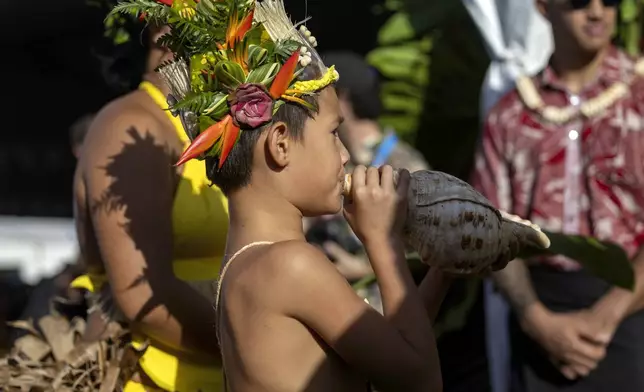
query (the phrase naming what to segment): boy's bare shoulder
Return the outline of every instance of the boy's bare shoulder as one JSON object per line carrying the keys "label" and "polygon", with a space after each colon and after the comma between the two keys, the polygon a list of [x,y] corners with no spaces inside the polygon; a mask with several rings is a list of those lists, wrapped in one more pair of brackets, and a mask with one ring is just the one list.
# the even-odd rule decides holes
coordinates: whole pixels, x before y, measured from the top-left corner
{"label": "boy's bare shoulder", "polygon": [[336,268],[323,252],[318,247],[303,241],[297,241],[293,240],[276,243],[270,246],[262,257],[265,258],[265,262],[266,266],[283,276],[285,274],[289,276],[296,276],[300,278],[307,276],[313,271],[317,273],[326,273],[333,272],[337,274]]}
{"label": "boy's bare shoulder", "polygon": [[271,245],[264,251],[259,254],[254,267],[258,267],[256,277],[266,286],[267,291],[275,294],[279,297],[290,302],[297,300],[293,293],[303,294],[301,298],[318,296],[326,292],[338,289],[343,293],[347,288],[351,290],[349,285],[334,265],[320,249],[303,241],[286,241]]}

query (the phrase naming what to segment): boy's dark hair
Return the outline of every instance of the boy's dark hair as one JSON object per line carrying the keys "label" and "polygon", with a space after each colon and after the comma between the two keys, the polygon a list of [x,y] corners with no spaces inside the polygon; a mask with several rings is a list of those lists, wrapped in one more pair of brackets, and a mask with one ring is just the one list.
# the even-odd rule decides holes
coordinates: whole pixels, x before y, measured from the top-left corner
{"label": "boy's dark hair", "polygon": [[326,64],[333,64],[340,75],[340,79],[336,83],[336,88],[339,95],[344,93],[348,97],[357,118],[362,119],[376,120],[381,115],[382,109],[382,105],[380,97],[380,89],[379,74],[377,70],[366,63],[362,56],[350,51],[340,51],[336,52],[327,52],[321,56]]}
{"label": "boy's dark hair", "polygon": [[[220,169],[217,168],[219,158],[207,157],[205,161],[208,178],[227,195],[231,192],[248,185],[251,178],[253,158],[253,152],[260,135],[274,122],[284,122],[287,126],[289,135],[293,140],[302,141],[304,128],[307,119],[312,117],[312,112],[300,105],[292,103],[284,103],[273,117],[273,121],[265,126],[254,130],[241,131],[239,138]],[[317,104],[317,95],[301,97],[306,101],[315,105]]]}

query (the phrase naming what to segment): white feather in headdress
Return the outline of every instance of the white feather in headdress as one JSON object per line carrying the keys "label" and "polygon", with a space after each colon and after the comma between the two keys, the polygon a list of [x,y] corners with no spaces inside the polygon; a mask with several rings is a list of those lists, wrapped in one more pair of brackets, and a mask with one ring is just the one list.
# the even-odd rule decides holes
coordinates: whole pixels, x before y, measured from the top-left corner
{"label": "white feather in headdress", "polygon": [[[306,53],[310,60],[301,63],[308,68],[314,68],[311,73],[307,68],[300,78],[304,80],[318,78],[328,70],[315,48],[317,43],[315,39],[305,28],[298,31],[297,26],[293,24],[285,10],[283,0],[258,0],[255,5],[254,20],[262,24],[273,41],[294,40],[301,44],[301,54]],[[306,19],[297,25],[304,23]]]}
{"label": "white feather in headdress", "polygon": [[[169,106],[173,106],[178,101],[184,100],[186,96],[191,90],[189,68],[185,60],[180,59],[168,62],[160,66],[157,70],[161,78],[168,87],[171,93],[167,98]],[[195,113],[188,110],[180,110],[178,111],[173,111],[172,114],[179,117],[186,133],[191,141],[199,134],[198,118]]]}
{"label": "white feather in headdress", "polygon": [[189,68],[185,60],[181,59],[165,63],[157,69],[158,73],[169,88],[173,96],[178,100],[183,100],[187,94],[191,91]]}

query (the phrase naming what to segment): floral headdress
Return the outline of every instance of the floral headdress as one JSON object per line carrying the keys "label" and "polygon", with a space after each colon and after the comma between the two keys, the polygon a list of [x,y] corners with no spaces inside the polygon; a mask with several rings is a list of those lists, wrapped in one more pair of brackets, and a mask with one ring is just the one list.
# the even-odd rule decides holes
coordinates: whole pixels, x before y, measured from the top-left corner
{"label": "floral headdress", "polygon": [[169,26],[170,32],[159,38],[159,43],[173,51],[175,58],[159,67],[158,71],[172,92],[168,97],[169,108],[175,116],[179,116],[191,142],[178,161],[178,166],[193,158],[203,159],[207,156],[218,157],[218,169],[222,166],[236,142],[241,132],[254,130],[269,122],[280,107],[287,102],[297,103],[313,111],[318,109],[301,98],[315,93],[337,80],[339,76],[333,66],[327,68],[315,50],[316,40],[303,25],[296,28],[286,14],[282,0],[122,0],[113,8],[112,15],[126,14],[140,18],[150,23]]}

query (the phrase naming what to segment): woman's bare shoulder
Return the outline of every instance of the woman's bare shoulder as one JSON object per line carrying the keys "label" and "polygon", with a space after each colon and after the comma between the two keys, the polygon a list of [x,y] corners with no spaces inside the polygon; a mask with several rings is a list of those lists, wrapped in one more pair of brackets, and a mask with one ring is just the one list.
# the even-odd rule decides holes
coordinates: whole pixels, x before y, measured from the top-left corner
{"label": "woman's bare shoulder", "polygon": [[175,130],[169,130],[164,118],[166,114],[142,91],[137,90],[126,95],[119,97],[105,105],[97,114],[91,125],[83,145],[85,152],[84,157],[92,156],[111,155],[121,150],[123,146],[145,140],[157,145],[167,146],[172,144]]}
{"label": "woman's bare shoulder", "polygon": [[165,115],[154,102],[149,99],[145,92],[138,90],[117,98],[105,105],[97,114],[95,119],[90,128],[90,134],[100,136],[105,132],[109,136],[114,136],[118,137],[120,133],[124,133],[130,128],[150,128],[149,132],[155,132],[159,127],[155,126],[160,124],[160,115]]}

